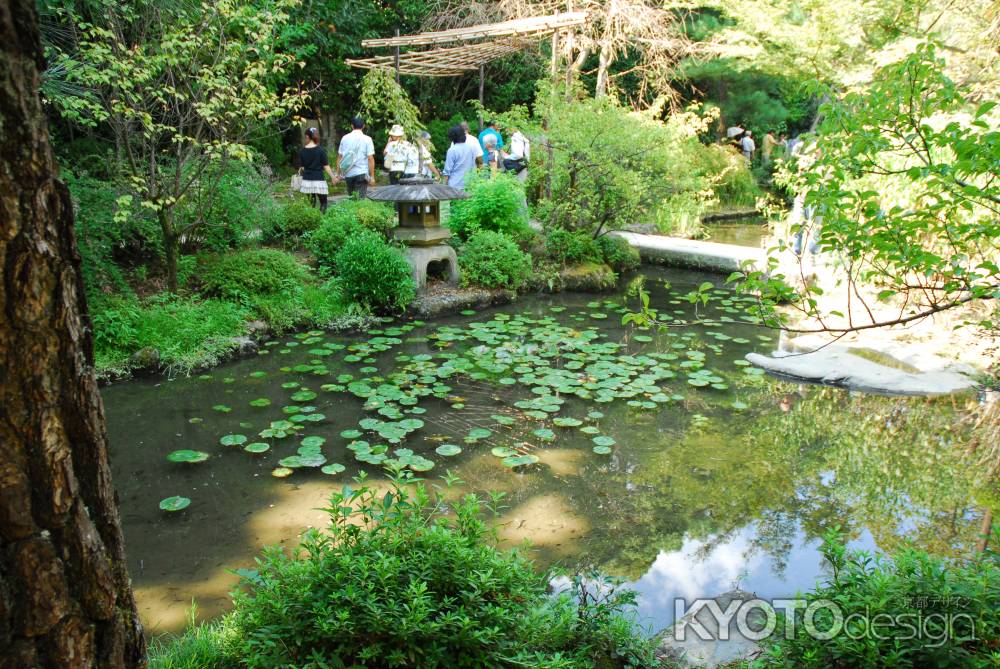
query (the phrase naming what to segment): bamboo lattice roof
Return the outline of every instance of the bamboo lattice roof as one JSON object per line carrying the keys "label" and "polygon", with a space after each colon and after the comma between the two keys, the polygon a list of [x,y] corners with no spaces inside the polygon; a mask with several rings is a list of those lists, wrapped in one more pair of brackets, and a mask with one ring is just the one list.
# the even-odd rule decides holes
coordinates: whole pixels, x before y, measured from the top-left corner
{"label": "bamboo lattice roof", "polygon": [[447,30],[388,38],[372,39],[362,41],[362,47],[383,47],[428,45],[481,39],[517,36],[522,37],[530,36],[539,37],[560,30],[584,24],[587,17],[587,12],[566,12],[552,15],[518,19],[492,24],[485,24]]}
{"label": "bamboo lattice roof", "polygon": [[[477,69],[481,65],[524,49],[530,43],[514,40],[502,40],[504,41],[485,42],[452,47],[401,53],[399,57],[399,70],[401,74],[421,76],[458,76]],[[396,58],[392,55],[356,59],[348,59],[347,64],[354,67],[370,69],[375,68],[393,69]]]}
{"label": "bamboo lattice roof", "polygon": [[[389,38],[364,40],[362,47],[392,47],[434,45],[464,42],[458,46],[440,47],[421,51],[403,52],[398,55],[399,73],[418,76],[458,76],[477,69],[482,65],[524,49],[539,39],[554,32],[582,25],[588,16],[585,12],[565,12],[548,16],[534,17],[468,27]],[[395,54],[347,60],[348,65],[360,68],[394,68],[396,63]]]}

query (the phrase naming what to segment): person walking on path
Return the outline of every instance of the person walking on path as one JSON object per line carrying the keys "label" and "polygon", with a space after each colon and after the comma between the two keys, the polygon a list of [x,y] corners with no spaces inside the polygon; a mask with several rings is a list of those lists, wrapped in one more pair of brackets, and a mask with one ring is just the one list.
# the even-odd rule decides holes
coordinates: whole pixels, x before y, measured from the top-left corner
{"label": "person walking on path", "polygon": [[527,137],[517,129],[513,128],[512,130],[509,153],[505,156],[502,163],[505,170],[514,174],[522,183],[526,182],[528,174],[527,166],[530,159],[530,143]]}
{"label": "person walking on path", "polygon": [[448,130],[448,138],[453,142],[447,153],[443,173],[448,178],[448,185],[464,191],[467,174],[476,169],[477,161],[482,161],[482,154],[478,147],[467,141],[467,133],[459,124]]}
{"label": "person walking on path", "polygon": [[469,130],[469,126],[467,122],[463,121],[460,124],[465,136],[465,143],[474,148],[477,153],[477,158],[476,162],[477,166],[481,166],[483,163],[483,157],[484,153],[481,145],[476,137],[470,134]]}
{"label": "person walking on path", "polygon": [[395,123],[389,131],[389,140],[383,152],[384,164],[388,171],[390,184],[398,184],[401,178],[415,176],[419,170],[418,159],[418,154],[415,147],[406,140],[404,131],[401,125]]}
{"label": "person walking on path", "polygon": [[498,140],[497,135],[486,135],[483,139],[484,154],[483,158],[485,167],[489,170],[490,176],[494,175],[502,168],[502,153],[497,144]]}
{"label": "person walking on path", "polygon": [[420,168],[419,172],[421,176],[441,179],[441,174],[434,164],[433,155],[433,145],[431,142],[431,136],[429,132],[423,130],[417,142],[418,160]]}
{"label": "person walking on path", "polygon": [[307,141],[304,147],[299,150],[299,161],[302,179],[299,191],[309,195],[313,206],[318,206],[323,213],[327,210],[329,190],[324,171],[336,184],[337,178],[330,166],[326,149],[319,145],[319,137],[318,128],[310,127],[305,131]]}
{"label": "person walking on path", "polygon": [[357,116],[351,119],[352,131],[344,136],[341,140],[338,153],[338,173],[345,179],[348,195],[356,195],[363,200],[367,194],[367,187],[375,185],[375,174],[374,145],[372,139],[364,133],[365,122],[362,118]]}
{"label": "person walking on path", "polygon": [[756,147],[754,140],[752,138],[752,131],[747,130],[740,142],[741,151],[744,157],[748,162],[752,162],[753,157]]}
{"label": "person walking on path", "polygon": [[779,145],[779,141],[775,137],[772,131],[769,130],[764,136],[762,150],[762,162],[765,167],[769,166],[772,159],[772,155],[775,147]]}
{"label": "person walking on path", "polygon": [[483,157],[484,163],[488,162],[488,158],[485,139],[490,136],[495,137],[495,145],[496,149],[504,149],[504,144],[502,136],[495,121],[490,120],[482,131],[478,134],[478,141],[483,148]]}

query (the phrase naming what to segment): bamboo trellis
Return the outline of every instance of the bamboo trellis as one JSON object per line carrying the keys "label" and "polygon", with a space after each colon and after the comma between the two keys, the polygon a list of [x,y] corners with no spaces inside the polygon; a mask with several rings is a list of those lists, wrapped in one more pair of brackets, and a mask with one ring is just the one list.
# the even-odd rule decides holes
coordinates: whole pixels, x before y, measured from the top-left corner
{"label": "bamboo trellis", "polygon": [[[347,60],[348,65],[361,68],[394,68],[398,74],[422,76],[458,76],[480,68],[487,63],[528,47],[544,37],[573,29],[585,23],[588,15],[584,12],[566,12],[547,16],[525,18],[496,23],[419,34],[366,40],[361,43],[365,47],[394,47],[395,54]],[[447,44],[461,41],[462,45],[402,53],[399,47]]]}
{"label": "bamboo trellis", "polygon": [[377,68],[397,69],[400,74],[420,76],[458,76],[478,69],[481,65],[524,49],[529,43],[518,40],[500,40],[502,41],[487,42],[399,54],[398,58],[394,55],[381,56],[359,59],[350,59],[346,62],[353,67],[370,69]]}

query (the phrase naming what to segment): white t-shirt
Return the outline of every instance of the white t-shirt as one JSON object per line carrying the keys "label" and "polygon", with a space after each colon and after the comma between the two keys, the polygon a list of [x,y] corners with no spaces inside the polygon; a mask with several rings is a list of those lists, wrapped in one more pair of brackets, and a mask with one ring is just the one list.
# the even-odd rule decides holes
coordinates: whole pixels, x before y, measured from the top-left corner
{"label": "white t-shirt", "polygon": [[368,158],[374,155],[375,151],[372,139],[361,131],[356,129],[342,137],[338,152],[344,159],[344,164],[340,165],[345,177],[351,177],[369,174],[368,165]]}
{"label": "white t-shirt", "polygon": [[418,148],[413,144],[409,142],[406,142],[404,154],[405,154],[405,160],[403,170],[404,175],[417,175],[420,171],[420,160]]}
{"label": "white t-shirt", "polygon": [[741,140],[741,144],[743,153],[748,155],[753,153],[756,147],[755,143],[751,137],[746,136]]}
{"label": "white t-shirt", "polygon": [[509,149],[509,158],[515,160],[523,158],[526,162],[530,160],[530,144],[528,139],[521,132],[515,132],[511,137]]}
{"label": "white t-shirt", "polygon": [[471,146],[476,149],[479,155],[482,156],[484,152],[482,146],[479,142],[476,136],[466,133],[466,144]]}

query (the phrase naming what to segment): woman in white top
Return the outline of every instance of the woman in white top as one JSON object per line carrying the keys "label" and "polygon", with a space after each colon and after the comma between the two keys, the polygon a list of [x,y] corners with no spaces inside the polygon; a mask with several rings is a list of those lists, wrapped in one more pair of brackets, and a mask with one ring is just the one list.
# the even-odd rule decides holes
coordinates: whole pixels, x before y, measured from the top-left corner
{"label": "woman in white top", "polygon": [[433,157],[433,145],[431,141],[431,136],[429,132],[423,131],[417,141],[418,159],[420,168],[419,172],[421,176],[441,179],[441,174],[434,164]]}
{"label": "woman in white top", "polygon": [[[404,130],[400,124],[394,124],[389,132],[389,140],[383,152],[384,160],[383,166],[389,171],[390,184],[398,184],[401,178],[408,176],[415,176],[418,170],[416,157],[410,155],[416,153],[415,147],[405,140]],[[413,168],[412,173],[407,173],[408,166]]]}

